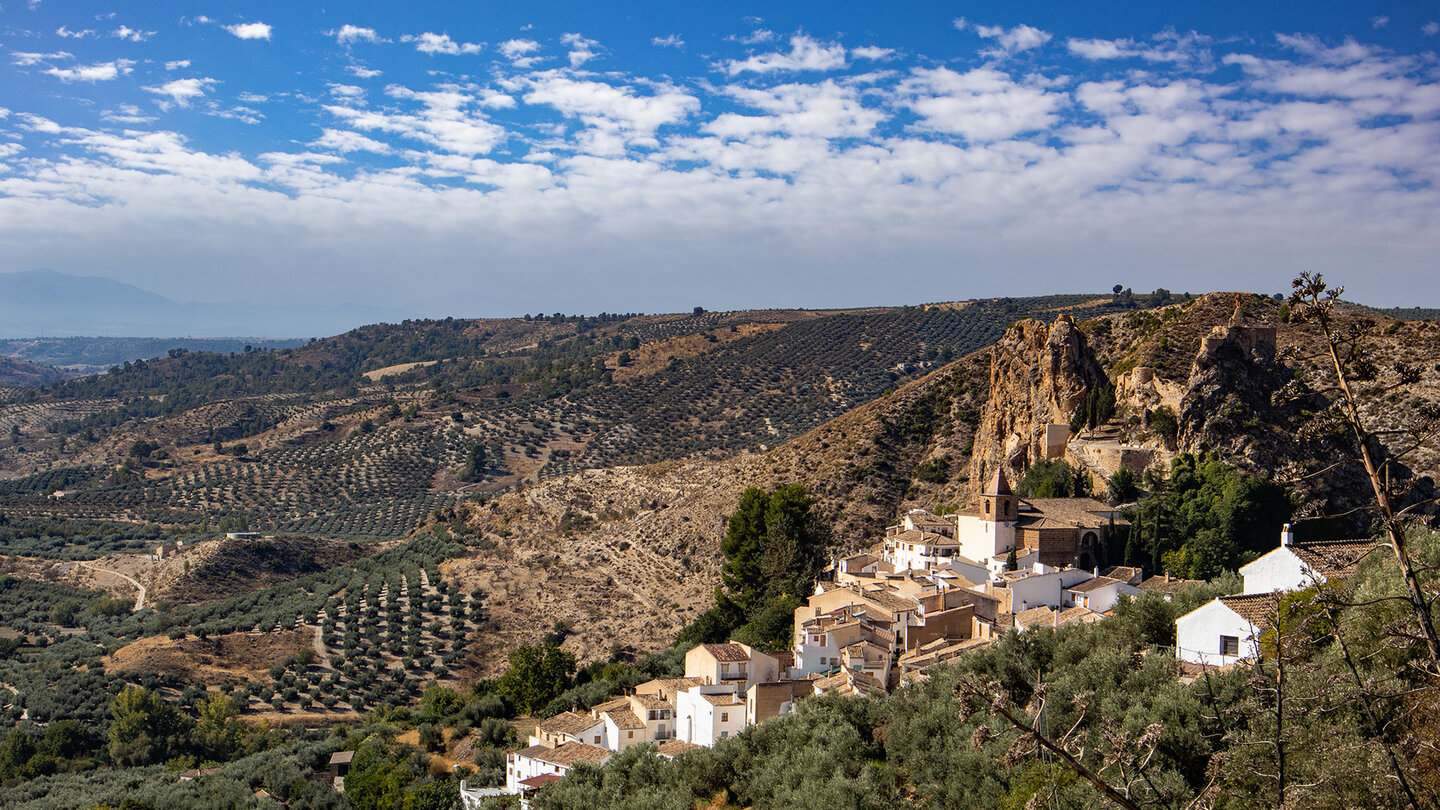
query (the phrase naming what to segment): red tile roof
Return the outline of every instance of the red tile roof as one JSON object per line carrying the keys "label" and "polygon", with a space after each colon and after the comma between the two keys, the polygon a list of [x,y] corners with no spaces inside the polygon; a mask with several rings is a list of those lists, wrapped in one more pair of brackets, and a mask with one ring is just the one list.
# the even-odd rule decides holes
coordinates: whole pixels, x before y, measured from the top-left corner
{"label": "red tile roof", "polygon": [[719,662],[736,662],[749,661],[750,656],[743,645],[731,642],[723,644],[707,644],[703,645],[706,651]]}

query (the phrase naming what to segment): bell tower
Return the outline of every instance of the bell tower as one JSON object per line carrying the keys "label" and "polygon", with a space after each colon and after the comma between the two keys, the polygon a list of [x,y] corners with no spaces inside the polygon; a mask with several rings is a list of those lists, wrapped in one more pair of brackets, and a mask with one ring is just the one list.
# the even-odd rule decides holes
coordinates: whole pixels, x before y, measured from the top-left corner
{"label": "bell tower", "polygon": [[987,521],[1009,523],[1016,521],[1018,516],[1018,499],[1013,492],[1001,465],[990,480],[981,496],[981,518]]}

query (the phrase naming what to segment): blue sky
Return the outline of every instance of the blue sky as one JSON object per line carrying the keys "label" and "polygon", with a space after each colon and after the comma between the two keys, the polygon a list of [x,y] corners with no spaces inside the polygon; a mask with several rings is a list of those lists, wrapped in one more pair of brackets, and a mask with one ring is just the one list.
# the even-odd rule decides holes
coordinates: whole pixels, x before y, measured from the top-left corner
{"label": "blue sky", "polygon": [[1440,305],[1440,9],[1429,3],[663,3],[277,4],[115,3],[5,0],[0,18],[0,273],[40,268],[114,277],[186,301],[358,301],[425,316],[889,304],[1128,287],[1283,291],[1297,270],[1322,271],[1360,300],[1380,305]]}

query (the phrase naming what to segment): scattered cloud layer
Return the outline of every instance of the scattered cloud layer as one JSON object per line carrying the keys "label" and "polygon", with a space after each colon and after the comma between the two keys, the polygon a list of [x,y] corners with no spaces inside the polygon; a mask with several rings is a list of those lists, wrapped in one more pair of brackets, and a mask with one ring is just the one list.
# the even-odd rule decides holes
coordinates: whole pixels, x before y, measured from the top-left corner
{"label": "scattered cloud layer", "polygon": [[[418,302],[426,295],[483,302],[488,312],[525,311],[541,298],[567,310],[625,309],[623,295],[677,289],[708,306],[745,305],[739,290],[765,290],[770,302],[821,305],[1099,288],[1149,272],[1169,289],[1275,288],[1297,268],[1339,272],[1370,265],[1432,291],[1440,191],[1440,81],[1434,54],[1404,54],[1355,40],[1286,32],[1265,41],[1217,42],[1197,32],[1164,30],[1147,37],[1072,37],[1023,24],[992,25],[957,19],[941,33],[968,46],[966,58],[929,58],[905,45],[796,31],[777,36],[756,20],[731,37],[688,46],[681,34],[646,35],[628,46],[574,30],[474,43],[441,31],[389,36],[355,24],[307,33],[329,61],[293,85],[264,85],[219,70],[206,52],[167,51],[171,30],[110,35],[71,27],[10,50],[2,68],[44,92],[86,99],[72,114],[5,101],[0,117],[0,251],[22,266],[68,266],[101,252],[117,266],[226,267],[255,285],[290,283],[298,296],[333,294],[335,278],[371,297]],[[695,64],[691,75],[628,70],[622,62],[635,44],[657,62]],[[251,21],[223,27],[237,38],[270,40],[271,25]],[[295,268],[324,267],[327,283],[311,282]]]}

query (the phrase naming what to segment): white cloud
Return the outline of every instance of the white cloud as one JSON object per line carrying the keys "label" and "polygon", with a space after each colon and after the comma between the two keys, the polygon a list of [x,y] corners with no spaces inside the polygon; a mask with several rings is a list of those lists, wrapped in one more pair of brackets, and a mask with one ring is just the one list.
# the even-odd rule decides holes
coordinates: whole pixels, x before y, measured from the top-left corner
{"label": "white cloud", "polygon": [[886,61],[895,57],[896,51],[893,49],[874,46],[862,46],[850,49],[851,55],[857,58],[873,61]]}
{"label": "white cloud", "polygon": [[382,75],[384,71],[369,68],[359,65],[352,64],[345,67],[347,71],[359,78],[373,78]]}
{"label": "white cloud", "polygon": [[1440,22],[1431,21],[1424,24],[1421,29],[1423,34],[1427,36],[1434,36],[1440,33]]}
{"label": "white cloud", "polygon": [[261,104],[269,101],[269,96],[250,92],[241,92],[237,98],[242,102],[248,104]]}
{"label": "white cloud", "polygon": [[97,32],[93,29],[72,30],[63,25],[56,29],[56,34],[63,38],[73,38],[78,39],[95,36]]}
{"label": "white cloud", "polygon": [[187,59],[183,60],[166,61],[164,66],[167,71],[171,71],[190,67],[191,61]]}
{"label": "white cloud", "polygon": [[123,39],[132,42],[142,42],[159,32],[132,29],[124,25],[122,25],[111,33],[112,37]]}
{"label": "white cloud", "polygon": [[1126,58],[1139,58],[1152,63],[1208,63],[1211,59],[1208,49],[1209,39],[1194,32],[1183,34],[1168,30],[1156,35],[1148,44],[1130,39],[1090,39],[1072,38],[1066,40],[1066,47],[1071,54],[1092,61]]}
{"label": "white cloud", "polygon": [[1022,23],[1009,29],[999,26],[989,26],[970,23],[964,18],[958,18],[952,22],[957,31],[972,28],[979,37],[996,41],[996,47],[980,50],[981,56],[1002,57],[1041,47],[1053,37],[1050,33]]}
{"label": "white cloud", "polygon": [[339,44],[348,45],[358,42],[381,43],[386,42],[377,33],[374,28],[356,26],[349,24],[345,24],[339,29],[328,33],[334,36]]}
{"label": "white cloud", "polygon": [[447,33],[437,34],[430,32],[426,32],[416,36],[406,35],[401,37],[402,41],[409,42],[414,42],[417,51],[431,55],[440,54],[450,55],[473,54],[478,53],[485,47],[480,43],[467,43],[454,41]]}
{"label": "white cloud", "polygon": [[664,37],[654,37],[651,41],[653,46],[660,47],[682,49],[686,44],[679,34],[671,34]]}
{"label": "white cloud", "polygon": [[147,86],[142,89],[153,94],[170,98],[169,102],[161,102],[163,108],[167,108],[171,104],[181,107],[189,107],[192,101],[205,95],[216,80],[209,78],[186,78],[174,80],[158,86]]}
{"label": "white cloud", "polygon": [[1070,53],[1088,60],[1100,60],[1120,58],[1135,55],[1135,44],[1132,40],[1124,39],[1115,40],[1099,39],[1083,39],[1071,38],[1066,41],[1066,46]]}
{"label": "white cloud", "polygon": [[845,48],[837,43],[823,43],[803,34],[797,34],[791,38],[791,50],[787,53],[776,52],[752,56],[743,60],[732,60],[725,64],[725,69],[731,77],[745,72],[764,73],[779,71],[828,71],[845,67]]}
{"label": "white cloud", "polygon": [[1390,17],[1385,15],[1380,15],[1370,19],[1372,28],[1379,29],[1388,25],[1390,21]]}
{"label": "white cloud", "polygon": [[771,30],[763,29],[756,29],[747,35],[727,37],[728,40],[739,42],[740,44],[751,45],[763,44],[777,40],[777,34]]}
{"label": "white cloud", "polygon": [[578,68],[600,55],[596,52],[600,45],[597,41],[588,39],[577,33],[567,33],[561,36],[561,42],[570,47],[568,57],[572,68]]}
{"label": "white cloud", "polygon": [[654,146],[653,137],[660,127],[682,121],[701,108],[699,99],[672,87],[658,86],[650,95],[638,95],[630,85],[617,87],[603,82],[575,80],[554,71],[528,80],[529,91],[522,96],[526,104],[551,106],[567,117],[578,118],[588,129],[580,135],[584,148],[606,154],[622,153],[626,145]]}
{"label": "white cloud", "polygon": [[328,112],[358,128],[398,134],[424,142],[451,153],[470,155],[489,153],[507,138],[506,130],[470,108],[478,104],[481,96],[473,90],[452,85],[443,86],[432,91],[416,91],[393,84],[386,92],[393,98],[419,102],[423,108],[413,112],[401,112],[366,109],[344,105],[332,105],[324,107]]}
{"label": "white cloud", "polygon": [[344,153],[359,151],[386,154],[392,152],[393,148],[389,145],[353,131],[331,129],[327,128],[319,139],[313,142],[312,146]]}
{"label": "white cloud", "polygon": [[102,112],[101,116],[102,120],[114,123],[135,124],[148,123],[155,120],[154,116],[146,115],[139,106],[131,104],[120,104],[115,109]]}
{"label": "white cloud", "polygon": [[364,89],[357,86],[331,83],[327,85],[330,93],[338,98],[351,99],[357,99],[363,97],[365,93]]}
{"label": "white cloud", "polygon": [[215,105],[203,111],[205,114],[214,117],[235,120],[252,125],[259,124],[265,116],[256,109],[244,106],[237,106],[226,108]]}
{"label": "white cloud", "polygon": [[827,80],[814,84],[790,84],[764,89],[754,89],[738,86],[726,87],[726,93],[745,105],[767,113],[761,116],[724,113],[703,127],[706,131],[723,138],[744,138],[757,133],[780,133],[792,136],[832,139],[837,138],[861,138],[871,135],[877,125],[887,117],[882,111],[863,106],[858,89]]}
{"label": "white cloud", "polygon": [[73,58],[73,54],[63,51],[47,53],[24,52],[14,51],[11,54],[12,63],[21,66],[31,66],[50,61],[69,59]]}
{"label": "white cloud", "polygon": [[110,81],[133,71],[134,60],[120,59],[111,62],[99,63],[87,66],[78,66],[74,68],[50,68],[44,72],[66,82],[74,82],[78,81],[91,82]]}
{"label": "white cloud", "polygon": [[267,23],[258,22],[242,23],[224,26],[225,29],[238,38],[245,40],[255,40],[259,39],[270,40],[272,35],[272,26]]}
{"label": "white cloud", "polygon": [[498,50],[515,65],[522,68],[527,68],[540,61],[541,57],[533,57],[528,55],[539,50],[540,46],[537,41],[528,39],[518,38],[505,41],[498,45]]}
{"label": "white cloud", "polygon": [[[502,68],[494,84],[368,90],[363,104],[348,88],[329,98],[314,141],[280,153],[239,141],[237,155],[210,154],[201,134],[92,132],[17,111],[0,123],[0,143],[21,138],[28,151],[0,174],[0,242],[19,265],[81,264],[97,255],[137,280],[154,267],[181,281],[197,261],[215,267],[199,300],[245,294],[245,286],[288,283],[297,301],[320,301],[339,279],[382,300],[428,303],[442,317],[461,300],[499,312],[550,310],[661,309],[675,306],[836,305],[936,298],[958,288],[966,296],[1044,293],[1084,278],[1146,272],[1146,285],[1279,289],[1296,266],[1333,273],[1373,265],[1363,283],[1431,294],[1440,202],[1440,90],[1429,58],[1332,40],[1296,38],[1276,44],[1225,43],[1237,71],[1196,72],[1192,60],[1070,68],[1075,60],[1012,72],[961,61],[852,77],[781,74],[784,84],[744,77],[701,93],[634,75],[578,76],[569,68],[539,74]],[[1169,35],[1133,40],[1075,40],[1100,59],[1186,49]],[[255,108],[220,107],[218,86],[188,100],[199,113],[256,120]],[[112,105],[102,120],[148,130],[141,110]],[[736,289],[763,290],[763,298],[733,297]],[[304,86],[326,95],[323,77]]]}
{"label": "white cloud", "polygon": [[986,142],[1009,138],[1021,133],[1043,129],[1051,125],[1065,96],[1018,83],[1004,73],[988,68],[975,69],[962,74],[943,68],[917,69],[898,88],[904,103],[922,118],[922,128],[962,136],[971,141]]}

